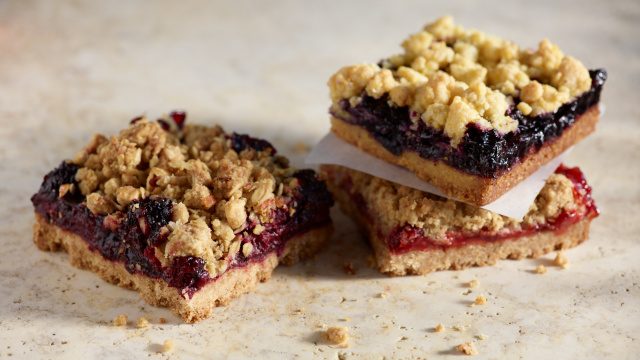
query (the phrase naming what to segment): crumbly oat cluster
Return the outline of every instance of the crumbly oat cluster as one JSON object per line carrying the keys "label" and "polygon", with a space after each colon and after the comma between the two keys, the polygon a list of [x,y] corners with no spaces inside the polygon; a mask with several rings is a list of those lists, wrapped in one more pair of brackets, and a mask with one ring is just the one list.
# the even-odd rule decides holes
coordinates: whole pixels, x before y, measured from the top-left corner
{"label": "crumbly oat cluster", "polygon": [[241,251],[247,256],[252,252],[251,243],[242,246],[238,235],[250,220],[258,225],[251,230],[255,233],[260,233],[264,223],[269,223],[273,208],[287,206],[281,195],[288,193],[297,185],[297,180],[291,176],[295,169],[289,168],[285,158],[274,155],[271,147],[258,151],[250,147],[235,152],[228,135],[219,127],[188,125],[181,129],[165,130],[160,123],[140,119],[111,139],[101,135],[94,136],[88,146],[76,156],[73,162],[81,168],[76,172],[77,190],[68,184],[61,185],[60,194],[79,190],[86,198],[86,206],[95,214],[106,215],[105,222],[118,221],[118,213],[136,200],[151,196],[167,197],[173,201],[172,220],[164,230],[168,233],[166,244],[156,248],[156,257],[165,266],[176,256],[194,256],[204,259],[211,278],[227,269],[229,259]]}
{"label": "crumbly oat cluster", "polygon": [[464,134],[467,123],[475,123],[482,127],[505,133],[515,131],[519,122],[505,115],[509,106],[514,105],[525,115],[535,115],[556,110],[559,106],[589,89],[591,85],[591,79],[588,71],[582,63],[573,57],[564,55],[559,48],[548,40],[542,40],[536,50],[522,49],[512,42],[471,29],[465,29],[454,23],[452,17],[443,17],[426,26],[421,32],[412,35],[402,43],[404,51],[381,62],[381,66],[374,64],[362,64],[344,67],[332,76],[328,83],[335,111],[339,111],[339,102],[346,99],[353,105],[357,104],[364,94],[376,98],[387,95],[392,106],[410,106],[414,121],[422,121],[432,127],[442,131],[450,137],[453,146],[457,146]]}
{"label": "crumbly oat cluster", "polygon": [[543,224],[555,218],[564,211],[586,211],[584,205],[578,204],[574,196],[574,184],[562,174],[552,174],[530,208],[523,220],[519,221],[478,207],[429,194],[356,171],[340,167],[333,167],[331,171],[340,171],[348,174],[352,191],[357,192],[363,199],[371,215],[384,214],[375,218],[381,232],[386,233],[399,226],[407,224],[422,229],[425,236],[432,238],[434,242],[446,244],[449,240],[447,233],[451,231],[471,232],[486,231],[495,234],[506,228],[515,229]]}

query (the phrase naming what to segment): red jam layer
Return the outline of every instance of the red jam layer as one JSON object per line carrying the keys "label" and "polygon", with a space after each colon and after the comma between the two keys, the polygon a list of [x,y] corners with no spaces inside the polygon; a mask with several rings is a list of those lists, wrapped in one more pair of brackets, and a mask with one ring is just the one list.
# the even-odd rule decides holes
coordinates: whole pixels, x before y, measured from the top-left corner
{"label": "red jam layer", "polygon": [[487,231],[482,231],[475,233],[463,233],[453,231],[447,234],[446,244],[441,240],[437,242],[431,238],[424,235],[422,229],[409,225],[400,226],[391,231],[386,238],[387,245],[391,253],[400,254],[412,251],[424,251],[466,246],[472,244],[509,240],[531,235],[543,231],[550,231],[561,234],[571,226],[585,219],[592,219],[598,216],[599,212],[591,196],[591,188],[587,183],[585,177],[578,167],[571,168],[560,165],[555,172],[564,175],[572,181],[574,186],[573,193],[579,210],[564,211],[555,218],[545,223],[516,230],[505,229],[497,233],[491,233]]}

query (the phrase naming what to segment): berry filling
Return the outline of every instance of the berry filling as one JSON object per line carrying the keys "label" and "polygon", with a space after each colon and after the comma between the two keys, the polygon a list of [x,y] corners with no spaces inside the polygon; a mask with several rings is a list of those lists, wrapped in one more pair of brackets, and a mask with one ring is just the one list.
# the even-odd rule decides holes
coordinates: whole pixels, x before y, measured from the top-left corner
{"label": "berry filling", "polygon": [[[425,159],[442,161],[451,166],[470,174],[490,178],[496,178],[529,155],[536,152],[545,144],[559,137],[566,129],[579,120],[579,116],[598,104],[602,88],[607,76],[606,70],[600,69],[589,71],[592,81],[591,88],[572,101],[562,105],[557,111],[536,116],[524,116],[514,105],[505,114],[518,121],[517,131],[501,134],[495,130],[482,129],[474,123],[467,125],[467,130],[459,146],[455,148],[450,145],[450,138],[441,131],[428,126],[422,121],[413,121],[418,115],[412,114],[409,107],[390,106],[386,95],[376,99],[365,94],[357,105],[351,106],[347,99],[340,102],[342,112],[332,112],[333,116],[351,124],[363,127],[383,146],[394,155],[400,155],[406,151],[414,151]],[[516,97],[514,104],[520,102]]]}
{"label": "berry filling", "polygon": [[[217,279],[209,276],[203,259],[192,256],[180,256],[173,258],[172,263],[163,266],[154,254],[168,237],[169,231],[166,226],[171,220],[173,203],[170,199],[154,196],[134,201],[121,211],[106,216],[93,214],[83,202],[84,198],[77,193],[67,193],[60,196],[59,189],[62,184],[77,184],[75,178],[79,166],[65,162],[46,175],[40,189],[31,199],[37,213],[48,222],[83,238],[91,250],[99,252],[104,258],[117,262],[122,262],[130,273],[137,273],[163,280],[189,298],[206,284]],[[241,251],[231,260],[228,269],[239,268],[253,262],[259,262],[273,252],[281,254],[288,240],[294,236],[330,223],[329,210],[333,203],[326,187],[311,170],[300,170],[293,174],[300,184],[286,198],[287,206],[275,209],[270,222],[263,224],[264,229],[258,236],[251,231],[258,224],[254,221],[244,229],[242,243],[250,242],[254,249],[247,258]],[[242,135],[243,146],[267,146],[262,143],[251,143],[252,138]]]}
{"label": "berry filling", "polygon": [[[573,183],[573,195],[577,206],[576,210],[564,210],[556,217],[542,224],[531,226],[525,226],[516,230],[504,229],[496,233],[490,233],[486,231],[471,233],[464,233],[453,231],[447,234],[447,241],[443,244],[442,240],[437,242],[425,235],[421,229],[410,225],[399,226],[392,230],[385,239],[390,253],[400,254],[412,251],[424,251],[457,247],[473,244],[508,240],[530,235],[543,231],[551,231],[559,234],[565,231],[572,225],[584,219],[592,219],[598,216],[599,212],[591,196],[591,188],[587,183],[580,169],[576,167],[572,168],[561,165],[555,172],[564,175]],[[382,238],[382,234],[377,234]]]}

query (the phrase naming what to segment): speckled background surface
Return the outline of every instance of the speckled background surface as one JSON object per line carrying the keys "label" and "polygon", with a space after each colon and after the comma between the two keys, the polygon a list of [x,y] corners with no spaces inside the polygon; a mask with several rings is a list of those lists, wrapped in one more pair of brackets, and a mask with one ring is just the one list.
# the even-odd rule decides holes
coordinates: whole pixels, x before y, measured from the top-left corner
{"label": "speckled background surface", "polygon": [[[174,358],[337,358],[339,354],[355,358],[416,358],[457,357],[454,345],[475,340],[479,358],[558,358],[569,359],[636,358],[640,352],[640,186],[640,112],[637,101],[640,78],[640,4],[636,1],[499,1],[399,2],[393,5],[383,1],[341,2],[200,2],[184,0],[177,2],[0,1],[0,358],[140,358],[166,356]],[[603,215],[593,223],[591,240],[568,253],[570,269],[551,267],[545,276],[530,272],[539,264],[551,265],[552,254],[543,259],[501,262],[494,267],[403,278],[382,277],[366,266],[368,250],[352,223],[335,210],[337,230],[333,244],[312,262],[277,270],[272,280],[224,308],[218,308],[213,318],[195,325],[183,324],[168,311],[148,306],[135,293],[104,283],[93,274],[70,267],[64,254],[39,253],[31,241],[32,209],[28,198],[37,188],[44,173],[80,148],[94,132],[114,133],[142,111],[152,116],[177,108],[188,109],[191,121],[204,123],[219,122],[227,128],[272,139],[279,149],[300,164],[299,142],[314,144],[328,129],[326,78],[341,65],[374,60],[397,51],[402,38],[442,14],[453,14],[460,23],[507,37],[531,47],[547,36],[591,67],[607,67],[610,75],[603,98],[608,110],[596,133],[570,153],[570,164],[581,165],[592,185]],[[346,349],[333,348],[319,341],[319,331],[326,325],[349,326],[352,345]],[[118,313],[148,317],[154,325],[144,330],[111,327],[108,322]],[[173,339],[177,348],[169,355],[155,354],[164,339]],[[478,278],[481,286],[465,296],[465,281]],[[487,305],[468,307],[477,294],[487,295]],[[352,261],[357,274],[346,275],[342,265]],[[442,334],[430,330],[440,322],[450,329]],[[158,325],[158,317],[168,318],[168,324]],[[450,330],[455,324],[467,327],[462,331]],[[487,340],[473,339],[483,333]]]}

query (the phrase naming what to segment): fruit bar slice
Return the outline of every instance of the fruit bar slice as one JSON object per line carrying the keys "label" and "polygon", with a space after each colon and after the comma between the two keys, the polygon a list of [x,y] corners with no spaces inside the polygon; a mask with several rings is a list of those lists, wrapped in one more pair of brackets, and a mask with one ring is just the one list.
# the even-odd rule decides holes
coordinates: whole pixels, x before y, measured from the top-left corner
{"label": "fruit bar slice", "polygon": [[499,259],[518,259],[528,257],[537,257],[555,249],[563,249],[575,246],[587,239],[591,220],[599,214],[591,197],[591,190],[579,169],[560,166],[548,180],[525,217],[521,221],[510,218],[467,204],[439,197],[342,167],[325,165],[322,169],[330,189],[343,210],[364,229],[374,250],[378,268],[381,272],[394,275],[423,274],[437,270],[453,269],[494,264]]}
{"label": "fruit bar slice", "polygon": [[45,177],[40,189],[32,198],[35,211],[34,241],[41,250],[66,250],[72,264],[96,272],[107,281],[136,290],[152,305],[169,307],[189,323],[208,317],[215,306],[228,303],[232,298],[252,290],[258,282],[267,280],[279,262],[290,264],[316,252],[330,235],[332,228],[329,210],[333,203],[330,193],[312,170],[297,170],[289,166],[286,158],[279,156],[269,142],[244,135],[226,133],[219,126],[209,127],[184,124],[185,113],[173,112],[169,118],[156,121],[136,117],[128,128],[111,138],[98,135],[72,160],[63,162]]}
{"label": "fruit bar slice", "polygon": [[449,196],[479,206],[490,203],[553,158],[594,131],[599,116],[598,103],[606,75],[604,70],[587,70],[581,62],[570,56],[564,55],[558,47],[547,40],[542,40],[536,50],[525,50],[506,40],[455,25],[450,17],[443,17],[402,42],[403,53],[383,60],[377,64],[363,64],[344,67],[332,76],[328,83],[332,100],[331,113],[332,131],[342,139],[384,160],[407,168],[423,179],[438,187]]}

